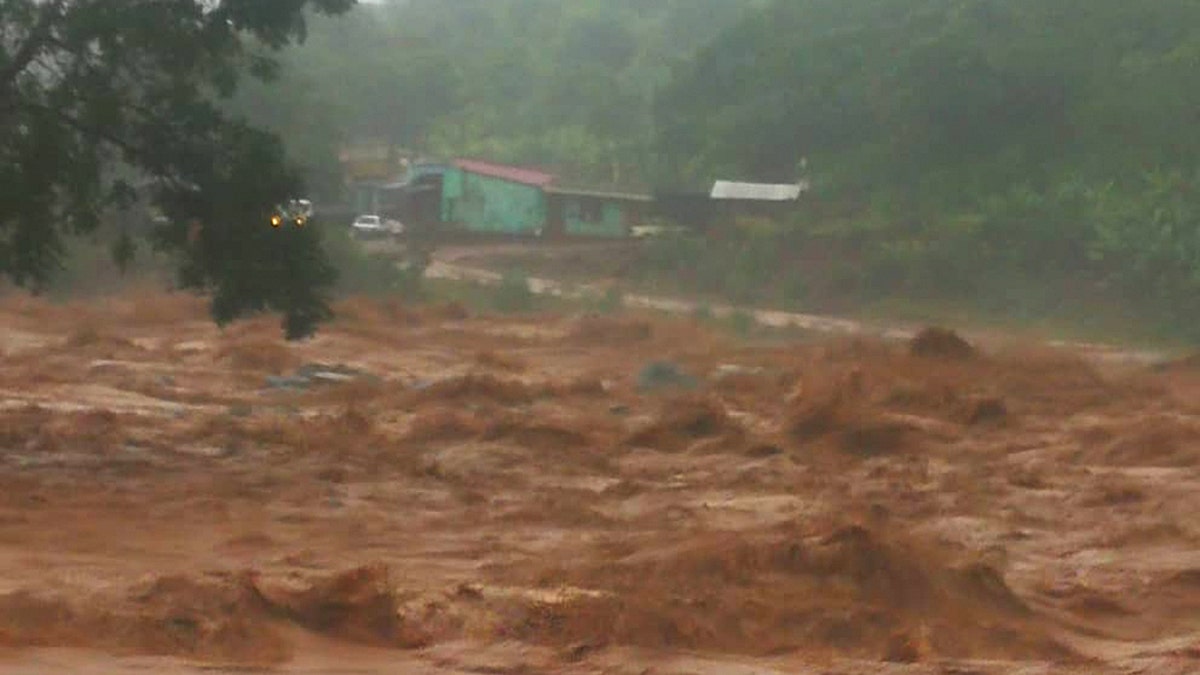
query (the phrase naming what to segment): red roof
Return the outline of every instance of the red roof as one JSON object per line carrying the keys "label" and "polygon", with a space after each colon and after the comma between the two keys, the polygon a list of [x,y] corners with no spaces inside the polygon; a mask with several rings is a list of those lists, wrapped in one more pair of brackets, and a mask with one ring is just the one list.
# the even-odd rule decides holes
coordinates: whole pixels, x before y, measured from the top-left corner
{"label": "red roof", "polygon": [[464,171],[506,180],[512,182],[539,187],[543,187],[553,182],[556,177],[551,174],[532,169],[504,165],[474,160],[459,159],[454,161],[455,165]]}

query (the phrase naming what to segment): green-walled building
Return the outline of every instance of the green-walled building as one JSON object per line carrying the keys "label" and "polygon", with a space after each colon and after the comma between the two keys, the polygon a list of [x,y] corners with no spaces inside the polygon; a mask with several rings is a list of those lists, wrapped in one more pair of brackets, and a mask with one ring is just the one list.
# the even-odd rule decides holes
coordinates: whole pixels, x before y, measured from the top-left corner
{"label": "green-walled building", "polygon": [[547,200],[543,189],[554,181],[554,175],[534,170],[499,165],[472,160],[458,160],[442,176],[442,221],[460,226],[470,232],[515,235],[540,235],[544,233],[547,221]]}
{"label": "green-walled building", "polygon": [[652,201],[649,196],[624,191],[599,189],[563,183],[555,175],[539,170],[465,159],[447,163],[422,163],[414,165],[402,185],[396,186],[398,197],[384,200],[401,220],[417,226],[484,234],[516,236],[617,238],[628,236],[631,228],[640,222]]}

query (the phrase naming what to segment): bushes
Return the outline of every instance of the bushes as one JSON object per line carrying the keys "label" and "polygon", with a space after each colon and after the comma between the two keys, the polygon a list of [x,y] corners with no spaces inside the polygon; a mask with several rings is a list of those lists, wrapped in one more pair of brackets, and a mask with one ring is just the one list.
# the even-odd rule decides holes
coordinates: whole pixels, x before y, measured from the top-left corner
{"label": "bushes", "polygon": [[397,295],[407,300],[420,300],[424,295],[423,277],[425,269],[425,262],[415,258],[401,262],[393,255],[382,253],[372,253],[351,238],[348,233],[337,229],[326,228],[322,232],[322,243],[339,275],[336,291],[340,296],[361,295],[372,297]]}
{"label": "bushes", "polygon": [[814,224],[812,213],[802,214],[784,228],[727,228],[714,237],[669,236],[646,244],[637,270],[643,279],[674,291],[727,299],[731,302],[830,312],[851,311],[879,303],[947,305],[992,317],[1075,325],[1087,331],[1106,323],[1129,334],[1200,338],[1200,328],[1190,324],[1200,307],[1200,171],[1158,170],[1133,181],[1093,188],[1082,177],[1068,176],[1037,185],[1026,182],[972,196],[974,208],[953,208],[937,199],[871,202],[849,217]]}
{"label": "bushes", "polygon": [[1095,236],[1090,249],[1093,259],[1102,264],[1108,276],[1132,296],[1155,307],[1165,323],[1190,338],[1200,338],[1200,329],[1193,322],[1200,305],[1200,171],[1156,170],[1147,172],[1130,186],[1107,185],[1092,192],[1092,200]]}
{"label": "bushes", "polygon": [[[671,234],[654,238],[648,242],[642,252],[639,269],[654,275],[686,275],[702,272],[708,261],[709,247],[706,241],[700,238],[683,234]],[[697,269],[698,264],[702,269]]]}
{"label": "bushes", "polygon": [[491,301],[492,307],[501,312],[523,312],[532,310],[536,303],[536,297],[530,288],[527,276],[511,271],[505,274],[500,282],[493,290]]}
{"label": "bushes", "polygon": [[723,241],[711,241],[692,235],[672,235],[659,238],[647,244],[638,265],[638,274],[656,280],[666,279],[685,290],[726,297],[736,302],[749,303],[760,301],[765,297],[778,298],[774,290],[784,266],[781,243],[781,235],[776,233],[744,234],[738,233]]}

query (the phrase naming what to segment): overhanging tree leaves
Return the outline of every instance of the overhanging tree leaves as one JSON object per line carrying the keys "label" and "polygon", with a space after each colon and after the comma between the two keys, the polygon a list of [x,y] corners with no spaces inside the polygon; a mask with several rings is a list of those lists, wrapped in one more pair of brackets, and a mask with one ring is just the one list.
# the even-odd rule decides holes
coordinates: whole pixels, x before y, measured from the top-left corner
{"label": "overhanging tree leaves", "polygon": [[[274,230],[264,224],[273,208],[302,188],[277,139],[224,115],[215,100],[231,95],[244,74],[268,79],[277,71],[270,53],[305,39],[305,11],[334,15],[348,10],[356,0],[0,0],[0,273],[20,285],[39,288],[59,266],[63,234],[94,232],[104,209],[142,197],[161,207],[172,223],[159,232],[158,243],[182,258],[180,281],[185,288],[213,291],[213,316],[220,324],[259,310],[282,312],[288,338],[307,336],[330,314],[325,297],[335,278],[313,231],[300,228]],[[116,175],[145,175],[137,190]]]}

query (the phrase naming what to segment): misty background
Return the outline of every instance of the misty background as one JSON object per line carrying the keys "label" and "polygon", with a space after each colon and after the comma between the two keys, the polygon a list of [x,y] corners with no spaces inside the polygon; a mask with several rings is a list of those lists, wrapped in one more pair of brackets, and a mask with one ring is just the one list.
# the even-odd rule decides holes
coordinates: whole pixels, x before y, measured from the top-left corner
{"label": "misty background", "polygon": [[770,222],[727,222],[720,237],[657,243],[624,271],[631,277],[741,300],[840,312],[904,305],[960,306],[1022,319],[1075,315],[1081,321],[1099,321],[1096,309],[1153,331],[1190,336],[1200,293],[1200,136],[1194,132],[1200,117],[1200,4],[1187,0],[1134,3],[1114,0],[458,0],[401,0],[363,4],[343,19],[313,18],[306,46],[287,52],[278,82],[246,85],[229,105],[234,111],[279,133],[308,172],[315,199],[338,202],[344,182],[337,153],[349,143],[386,143],[432,157],[468,156],[547,168],[582,179],[657,188],[702,186],[716,179],[793,182],[802,171],[814,186],[793,214]]}

